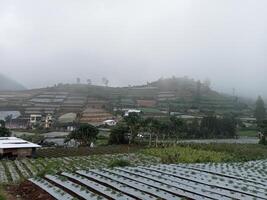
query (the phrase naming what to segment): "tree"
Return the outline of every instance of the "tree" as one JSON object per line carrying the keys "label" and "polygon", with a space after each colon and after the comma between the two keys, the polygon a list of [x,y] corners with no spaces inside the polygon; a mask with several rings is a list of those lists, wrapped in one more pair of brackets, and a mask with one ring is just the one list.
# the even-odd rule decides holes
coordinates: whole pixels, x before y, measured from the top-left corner
{"label": "tree", "polygon": [[256,106],[255,110],[254,115],[258,122],[259,122],[265,119],[266,117],[266,111],[263,99],[262,100],[261,96],[259,96],[256,102]]}
{"label": "tree", "polygon": [[170,132],[170,123],[161,121],[157,120],[159,119],[154,119],[152,125],[153,130],[155,137],[155,145],[157,148],[158,144],[159,138],[161,135],[164,141],[165,138],[167,134],[168,136]]}
{"label": "tree", "polygon": [[155,136],[155,144],[156,148],[158,146],[158,142],[159,136],[161,133],[161,131],[163,128],[162,124],[163,125],[158,119],[153,119],[152,124],[152,131]]}
{"label": "tree", "polygon": [[219,120],[221,131],[222,129],[222,135],[223,137],[232,138],[236,137],[236,129],[237,121],[233,118],[235,117],[228,116],[224,116],[223,118]]}
{"label": "tree", "polygon": [[218,118],[215,116],[206,116],[208,117],[204,117],[201,121],[200,130],[200,136],[203,138],[232,138],[236,136],[236,122],[233,116],[225,116],[222,118]]}
{"label": "tree", "polygon": [[174,116],[171,116],[170,119],[170,129],[173,136],[176,136],[177,140],[179,136],[181,136],[182,129],[184,125],[183,121]]}
{"label": "tree", "polygon": [[196,93],[195,100],[197,104],[199,104],[201,96],[201,82],[199,81],[197,81],[196,88]]}
{"label": "tree", "polygon": [[259,142],[260,144],[267,145],[266,136],[267,138],[267,120],[264,120],[260,122],[259,126],[261,134],[260,138],[260,142]]}
{"label": "tree", "polygon": [[193,123],[187,124],[185,124],[185,131],[187,134],[186,133],[186,138],[192,139],[193,138],[199,138],[200,136],[200,129],[199,120],[195,118],[192,122]]}
{"label": "tree", "polygon": [[13,115],[11,113],[9,116],[8,114],[5,118],[5,122],[10,123],[13,118]]}
{"label": "tree", "polygon": [[77,78],[76,79],[76,83],[79,84],[80,84],[81,81],[79,77]]}
{"label": "tree", "polygon": [[5,122],[2,120],[0,120],[0,137],[10,137],[11,133],[12,132],[8,131],[10,130],[5,127]]}
{"label": "tree", "polygon": [[80,144],[78,145],[84,146],[88,146],[93,142],[94,142],[98,133],[99,132],[97,128],[89,124],[83,124],[76,130],[71,132],[67,138],[65,142],[67,142],[73,139],[74,140]]}
{"label": "tree", "polygon": [[131,136],[130,135],[129,144],[130,144],[134,142],[141,128],[142,123],[142,119],[140,115],[138,113],[132,112],[134,113],[129,113],[129,115],[125,117],[124,118],[124,119],[126,123],[129,128]]}
{"label": "tree", "polygon": [[109,80],[105,77],[103,77],[102,80],[103,84],[107,87],[109,83]]}
{"label": "tree", "polygon": [[127,138],[126,138],[128,131],[129,133],[129,128],[126,126],[122,124],[117,124],[113,129],[112,127],[111,132],[109,138],[109,142],[107,143],[112,144],[127,144],[129,142]]}
{"label": "tree", "polygon": [[4,120],[0,120],[0,127],[5,127],[5,121]]}
{"label": "tree", "polygon": [[87,79],[87,83],[88,85],[92,85],[92,83],[91,79]]}

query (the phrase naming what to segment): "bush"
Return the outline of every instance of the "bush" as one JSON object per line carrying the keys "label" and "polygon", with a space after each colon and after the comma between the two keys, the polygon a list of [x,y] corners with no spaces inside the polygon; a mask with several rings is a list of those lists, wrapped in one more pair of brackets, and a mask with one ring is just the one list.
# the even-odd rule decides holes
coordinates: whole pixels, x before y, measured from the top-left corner
{"label": "bush", "polygon": [[108,167],[112,168],[117,167],[123,167],[130,166],[131,165],[129,161],[127,160],[121,159],[117,159],[119,160],[114,160],[109,163],[108,166]]}
{"label": "bush", "polygon": [[261,140],[260,138],[259,144],[263,145],[267,145],[267,142],[265,137],[261,137]]}

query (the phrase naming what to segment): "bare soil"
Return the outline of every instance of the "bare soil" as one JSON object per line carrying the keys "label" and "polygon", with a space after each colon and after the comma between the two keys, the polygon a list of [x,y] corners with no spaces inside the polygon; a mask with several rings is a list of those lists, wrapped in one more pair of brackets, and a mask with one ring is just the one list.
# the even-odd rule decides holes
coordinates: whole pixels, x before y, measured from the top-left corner
{"label": "bare soil", "polygon": [[55,200],[55,198],[50,195],[45,191],[40,188],[31,182],[29,181],[25,181],[21,183],[22,184],[11,186],[7,186],[6,189],[7,196],[7,200]]}

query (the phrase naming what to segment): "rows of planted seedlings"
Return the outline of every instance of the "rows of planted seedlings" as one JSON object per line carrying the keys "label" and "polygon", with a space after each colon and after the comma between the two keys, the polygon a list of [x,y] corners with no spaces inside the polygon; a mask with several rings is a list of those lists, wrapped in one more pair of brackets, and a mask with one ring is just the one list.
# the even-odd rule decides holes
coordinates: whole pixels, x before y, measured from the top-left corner
{"label": "rows of planted seedlings", "polygon": [[181,196],[174,193],[173,193],[161,188],[164,185],[156,185],[146,182],[148,181],[142,180],[140,182],[140,179],[137,180],[138,177],[135,177],[135,179],[125,177],[115,173],[112,172],[114,171],[103,170],[93,170],[93,172],[104,177],[107,177],[115,181],[119,182],[128,186],[147,193],[160,199],[164,199],[175,200],[180,199],[179,196]]}
{"label": "rows of planted seedlings", "polygon": [[40,188],[45,191],[56,199],[59,200],[71,200],[75,198],[68,193],[58,187],[53,184],[52,184],[44,179],[40,178],[32,178],[28,180],[30,181],[36,185]]}
{"label": "rows of planted seedlings", "polygon": [[238,179],[246,181],[254,182],[254,183],[267,186],[267,179],[266,181],[267,174],[262,170],[261,169],[262,173],[259,173],[259,170],[251,168],[247,166],[243,166],[242,164],[238,163],[232,164],[234,163],[221,164],[215,163],[211,163],[207,164],[195,164],[197,165],[192,164],[180,165],[186,168],[189,168],[209,173],[211,173],[226,176],[226,175],[231,178]]}
{"label": "rows of planted seedlings", "polygon": [[21,160],[21,164],[22,162],[26,168],[27,168],[30,173],[30,174],[34,176],[35,175],[37,175],[38,171],[37,167],[36,169],[37,166],[35,166],[31,163],[29,159],[25,159]]}
{"label": "rows of planted seedlings", "polygon": [[5,172],[5,168],[1,162],[0,163],[0,183],[7,183],[8,182],[8,178],[6,173]]}
{"label": "rows of planted seedlings", "polygon": [[[49,183],[71,195],[77,196],[84,199],[103,199],[130,200],[134,199],[143,200],[155,200],[160,199],[171,200],[186,199],[229,200],[233,199],[242,200],[253,200],[257,199],[262,200],[267,200],[267,185],[261,181],[247,180],[233,175],[223,174],[223,170],[235,171],[233,174],[238,173],[238,168],[244,174],[244,172],[250,164],[245,163],[245,168],[240,163],[224,164],[216,164],[208,163],[206,164],[173,164],[167,165],[165,164],[130,167],[124,167],[78,170],[74,172],[65,172],[55,175],[46,175],[45,178]],[[97,163],[97,158],[94,158],[92,162]],[[222,170],[219,174],[217,168],[221,168]],[[267,177],[261,179],[266,181]],[[84,157],[84,162],[88,158]],[[108,162],[104,159],[103,163]],[[67,159],[71,164],[71,160]]]}
{"label": "rows of planted seedlings", "polygon": [[152,180],[156,181],[160,183],[164,183],[166,185],[172,186],[176,188],[187,192],[186,196],[191,198],[195,198],[196,197],[192,194],[196,194],[217,199],[228,200],[232,199],[232,197],[227,195],[225,195],[224,191],[207,186],[198,184],[192,181],[188,181],[177,177],[154,171],[152,170],[140,167],[138,168],[125,168],[127,169],[118,168],[119,171],[122,171],[135,175],[148,178]]}
{"label": "rows of planted seedlings", "polygon": [[[267,169],[263,168],[255,168],[255,166],[250,166],[245,163],[225,163],[221,164],[215,163],[210,163],[208,164],[196,164],[198,165],[190,164],[186,165],[186,167],[190,167],[198,169],[203,169],[201,170],[206,171],[221,174],[227,174],[228,176],[239,177],[248,180],[263,182],[263,184],[267,180],[263,178],[267,176]],[[260,166],[266,166],[263,164],[267,162],[266,161],[261,161],[262,165]]]}
{"label": "rows of planted seedlings", "polygon": [[143,175],[137,174],[125,169],[118,169],[112,170],[106,169],[105,171],[124,177],[128,179],[137,181],[143,183],[150,186],[150,187],[154,187],[168,193],[175,195],[175,196],[186,197],[193,199],[210,199],[211,193],[208,195],[200,190],[196,192],[197,188],[191,187],[186,188],[184,185],[180,184],[176,184],[173,182],[164,180],[160,180],[159,177],[155,176]]}
{"label": "rows of planted seedlings", "polygon": [[159,166],[153,166],[152,165],[151,170],[162,171],[165,173],[170,174],[174,174],[174,175],[185,179],[194,181],[198,183],[206,185],[215,186],[222,189],[230,191],[232,194],[236,194],[234,198],[239,199],[252,199],[256,198],[263,199],[267,199],[267,193],[266,186],[252,182],[231,178],[226,175],[221,174],[221,175],[211,173],[204,171],[200,171],[189,168],[183,167],[178,166],[180,165],[161,165]]}
{"label": "rows of planted seedlings", "polygon": [[111,188],[115,189],[123,193],[127,194],[136,198],[139,199],[157,200],[159,198],[158,197],[152,194],[153,190],[152,191],[143,184],[139,183],[135,184],[135,183],[131,181],[131,183],[124,182],[124,180],[120,179],[116,176],[112,176],[94,172],[88,171],[77,171],[77,173],[97,182],[103,184],[107,185]]}
{"label": "rows of planted seedlings", "polygon": [[83,176],[95,181],[108,187],[112,189],[115,189],[122,193],[127,194],[138,199],[147,200],[157,200],[158,198],[146,192],[142,189],[136,189],[139,187],[134,187],[127,185],[121,181],[112,179],[112,178],[101,175],[98,174],[91,171],[77,171],[77,173]]}
{"label": "rows of planted seedlings", "polygon": [[23,177],[30,177],[31,176],[31,172],[29,172],[25,166],[24,167],[23,163],[17,160],[15,160],[14,163],[17,169],[21,174]]}
{"label": "rows of planted seedlings", "polygon": [[83,186],[68,180],[67,178],[61,176],[55,175],[46,175],[45,178],[59,186],[61,188],[63,188],[74,193],[78,196],[85,199],[90,199],[94,200],[103,199],[107,199],[94,193],[89,190]]}
{"label": "rows of planted seedlings", "polygon": [[127,160],[132,165],[146,165],[159,163],[159,160],[153,157],[141,154],[118,154],[114,155],[104,155],[82,156],[69,157],[49,158],[26,159],[11,161],[5,161],[7,160],[0,161],[0,183],[13,182],[17,182],[23,178],[29,178],[34,176],[48,173],[53,174],[63,171],[70,171],[80,170],[101,168],[108,167],[113,160],[120,159]]}
{"label": "rows of planted seedlings", "polygon": [[[195,189],[194,192],[201,190],[202,192],[206,192],[209,191],[211,195],[215,198],[224,199],[231,199],[236,198],[236,195],[232,194],[230,191],[207,184],[204,184],[200,182],[194,181],[196,180],[185,178],[187,177],[177,175],[177,173],[175,174],[169,173],[165,171],[164,172],[159,170],[149,168],[145,167],[138,167],[140,168],[130,169],[132,171],[136,171],[134,172],[140,174],[142,173],[147,175],[148,176],[154,176],[158,178],[161,181],[169,182],[175,185],[183,185],[183,187],[188,188],[185,190],[191,189]],[[243,196],[239,195],[241,200],[242,197],[243,199]]]}
{"label": "rows of planted seedlings", "polygon": [[96,182],[88,179],[80,175],[73,173],[62,173],[62,175],[71,179],[77,181],[87,187],[96,192],[101,194],[112,198],[118,200],[134,200],[133,198],[121,192],[119,192],[103,185]]}
{"label": "rows of planted seedlings", "polygon": [[12,181],[12,182],[16,182],[20,180],[21,178],[21,177],[18,172],[12,161],[8,161],[4,164],[6,164],[8,170],[9,170],[10,177]]}

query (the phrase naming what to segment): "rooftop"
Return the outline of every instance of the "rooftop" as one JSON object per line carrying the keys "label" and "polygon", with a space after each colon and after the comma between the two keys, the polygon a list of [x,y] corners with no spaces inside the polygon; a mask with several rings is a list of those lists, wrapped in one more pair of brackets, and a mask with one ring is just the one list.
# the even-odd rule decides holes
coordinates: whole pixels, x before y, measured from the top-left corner
{"label": "rooftop", "polygon": [[42,146],[23,140],[19,138],[13,137],[0,137],[0,149],[18,148],[38,148]]}

